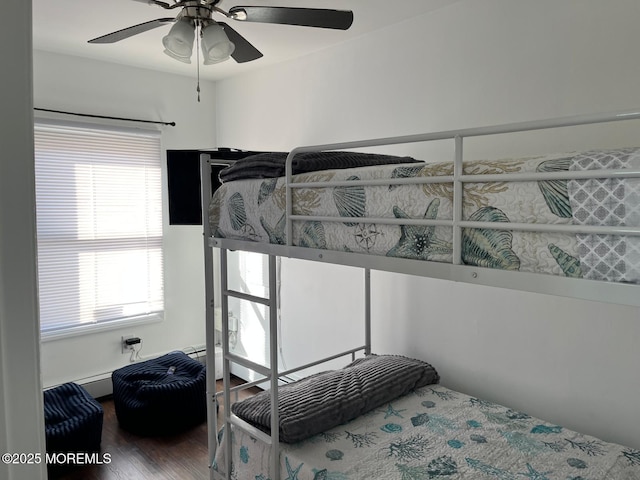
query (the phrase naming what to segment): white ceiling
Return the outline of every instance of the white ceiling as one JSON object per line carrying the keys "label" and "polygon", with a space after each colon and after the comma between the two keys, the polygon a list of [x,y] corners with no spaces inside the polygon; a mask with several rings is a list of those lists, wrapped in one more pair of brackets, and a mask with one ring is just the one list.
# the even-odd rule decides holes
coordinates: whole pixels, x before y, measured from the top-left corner
{"label": "white ceiling", "polygon": [[[166,25],[112,44],[88,44],[87,40],[156,18],[175,17],[179,10],[166,10],[158,6],[132,0],[33,0],[33,41],[34,49],[54,52],[191,76],[196,73],[195,51],[192,65],[186,65],[164,55],[161,40],[171,27]],[[278,6],[322,8],[353,10],[354,22],[351,28],[345,31],[284,25],[245,23],[226,19],[221,15],[215,15],[214,19],[227,22],[265,55],[261,59],[239,65],[232,59],[221,64],[206,66],[200,65],[200,76],[205,79],[216,80],[239,74],[311,53],[410,18],[454,3],[459,0],[319,0],[313,2],[306,0],[223,0],[217,6],[226,11],[237,5]]]}

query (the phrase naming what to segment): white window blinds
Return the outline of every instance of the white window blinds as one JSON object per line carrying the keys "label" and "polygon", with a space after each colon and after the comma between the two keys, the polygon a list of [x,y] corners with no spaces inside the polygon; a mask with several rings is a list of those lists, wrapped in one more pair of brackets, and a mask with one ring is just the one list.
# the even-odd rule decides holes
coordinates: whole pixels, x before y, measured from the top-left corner
{"label": "white window blinds", "polygon": [[163,310],[163,271],[160,142],[159,133],[55,125],[35,123],[35,151],[38,265],[41,330],[44,335],[98,324],[161,315]]}

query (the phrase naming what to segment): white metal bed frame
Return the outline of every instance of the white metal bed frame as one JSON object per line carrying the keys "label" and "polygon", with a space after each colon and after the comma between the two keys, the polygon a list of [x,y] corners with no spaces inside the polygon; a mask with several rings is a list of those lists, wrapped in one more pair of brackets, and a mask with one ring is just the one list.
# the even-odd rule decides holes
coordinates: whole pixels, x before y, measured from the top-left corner
{"label": "white metal bed frame", "polygon": [[[204,235],[206,302],[207,371],[215,373],[215,341],[213,248],[220,249],[220,281],[222,320],[224,427],[227,433],[233,424],[271,446],[271,479],[280,480],[278,424],[278,383],[280,378],[321,363],[362,351],[366,354],[371,353],[370,270],[379,270],[584,299],[640,306],[640,285],[626,284],[561,277],[552,275],[509,271],[463,265],[461,258],[462,228],[505,229],[504,223],[462,220],[463,184],[469,182],[562,180],[596,178],[640,178],[640,169],[512,173],[489,175],[463,175],[463,138],[640,119],[640,110],[606,114],[574,116],[554,119],[370,140],[300,147],[290,151],[286,163],[286,245],[209,237],[208,205],[211,198],[210,164],[220,163],[207,154],[201,155],[202,205]],[[359,184],[380,186],[427,183],[454,183],[453,220],[377,218],[350,218],[349,222],[430,226],[448,226],[453,228],[453,263],[444,263],[306,248],[292,245],[292,223],[297,220],[344,221],[342,217],[326,217],[292,214],[292,191],[296,188],[319,188],[354,185],[353,181],[338,181],[303,183],[292,183],[292,160],[297,153],[347,149],[451,139],[455,142],[454,174],[447,176],[369,180],[360,180]],[[360,267],[364,268],[365,307],[364,312],[364,344],[338,354],[283,372],[278,371],[276,256],[302,259]],[[232,353],[229,347],[228,297],[268,305],[270,322],[270,368],[257,364]],[[239,250],[267,254],[269,258],[269,298],[261,298],[227,289],[227,250]],[[271,397],[271,437],[230,413],[231,393],[269,381]],[[633,235],[640,235],[640,227],[619,227],[510,223],[507,229],[515,231]],[[207,375],[207,383],[210,468],[219,445],[217,439],[216,384],[215,375]],[[265,378],[234,388],[230,387],[230,367],[233,362],[257,372]],[[227,478],[231,468],[231,435],[225,435],[225,454]],[[211,479],[221,476],[211,468]]]}

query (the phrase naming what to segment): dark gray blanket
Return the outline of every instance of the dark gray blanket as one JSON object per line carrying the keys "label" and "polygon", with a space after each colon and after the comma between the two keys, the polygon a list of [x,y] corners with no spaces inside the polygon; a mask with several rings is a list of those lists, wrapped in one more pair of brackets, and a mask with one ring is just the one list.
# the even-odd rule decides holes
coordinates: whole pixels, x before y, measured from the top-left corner
{"label": "dark gray blanket", "polygon": [[[296,155],[292,162],[292,173],[297,174],[322,170],[351,168],[402,163],[415,163],[419,161],[409,157],[403,157],[355,152],[307,152]],[[219,177],[221,182],[225,182],[243,179],[255,179],[280,177],[285,175],[285,164],[288,153],[280,152],[262,153],[247,157],[220,171]]]}
{"label": "dark gray blanket", "polygon": [[[439,382],[439,375],[429,363],[401,356],[385,355],[371,355],[361,359],[358,359],[343,369],[316,374],[279,388],[279,429],[280,441],[287,443],[298,442],[346,422],[383,405],[420,387]],[[270,392],[262,392],[254,396],[232,405],[231,409],[234,414],[263,431],[270,432]]]}

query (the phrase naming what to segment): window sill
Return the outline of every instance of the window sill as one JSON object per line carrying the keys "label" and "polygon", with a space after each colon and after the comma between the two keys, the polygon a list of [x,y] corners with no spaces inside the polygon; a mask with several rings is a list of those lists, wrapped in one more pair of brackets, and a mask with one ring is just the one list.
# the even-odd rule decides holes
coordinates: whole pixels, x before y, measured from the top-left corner
{"label": "window sill", "polygon": [[164,317],[163,312],[148,315],[107,322],[99,324],[91,324],[72,327],[55,331],[41,332],[40,341],[45,342],[59,340],[77,336],[89,335],[136,325],[156,323],[163,321]]}

